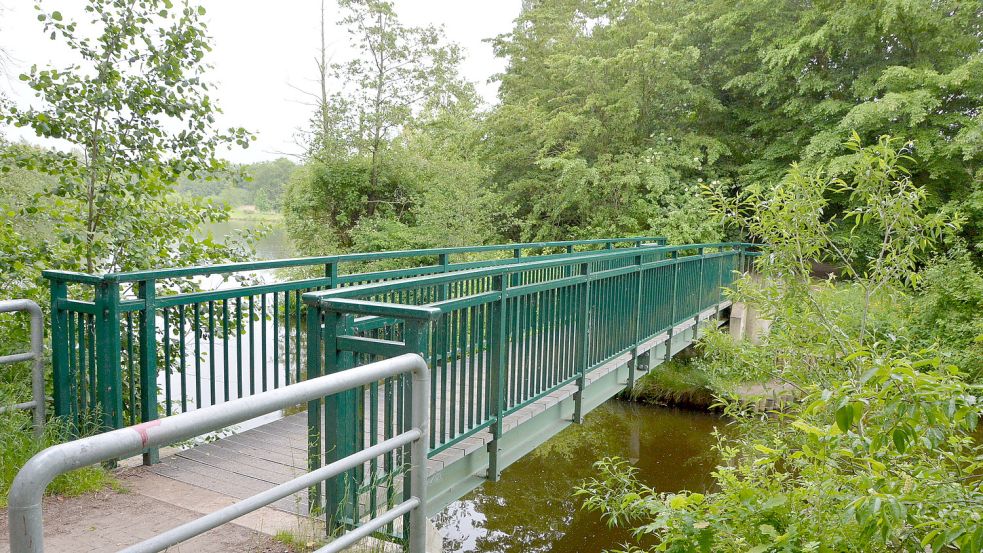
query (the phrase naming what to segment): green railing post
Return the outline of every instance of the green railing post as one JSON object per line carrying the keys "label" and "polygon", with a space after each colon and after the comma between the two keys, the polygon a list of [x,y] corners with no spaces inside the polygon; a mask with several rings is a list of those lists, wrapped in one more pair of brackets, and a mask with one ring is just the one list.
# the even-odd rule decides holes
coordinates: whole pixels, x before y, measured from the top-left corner
{"label": "green railing post", "polygon": [[[717,295],[716,310],[719,315],[720,305],[722,302],[722,283],[723,285],[722,276],[724,271],[724,267],[723,258],[718,258],[717,267],[718,267],[717,276]],[[728,260],[730,257],[728,255]]]}
{"label": "green railing post", "polygon": [[586,387],[586,374],[589,361],[589,349],[590,323],[589,319],[590,309],[590,263],[581,263],[579,273],[587,278],[584,283],[580,285],[580,289],[577,319],[578,330],[576,339],[577,345],[576,358],[577,380],[576,378],[577,389],[574,395],[575,407],[573,421],[579,424],[583,422],[583,393]]}
{"label": "green railing post", "polygon": [[705,262],[705,249],[701,247],[697,250],[700,257],[700,275],[698,280],[699,284],[697,311],[694,317],[693,338],[694,343],[698,338],[698,334],[700,319],[700,315],[705,306],[704,302]]}
{"label": "green railing post", "polygon": [[[449,254],[445,253],[441,253],[438,257],[442,273],[447,273],[449,268]],[[440,302],[449,298],[449,284],[445,283],[440,286],[438,294],[438,299]]]}
{"label": "green railing post", "polygon": [[51,338],[53,381],[53,398],[55,415],[59,417],[68,418],[73,434],[77,429],[78,422],[74,417],[73,405],[77,405],[77,398],[71,393],[75,389],[71,384],[72,375],[70,373],[68,343],[68,314],[61,306],[62,301],[67,299],[67,284],[62,280],[52,278],[50,286],[51,298]]}
{"label": "green railing post", "polygon": [[[149,279],[137,283],[137,288],[138,297],[144,301],[144,306],[139,315],[139,349],[141,422],[147,422],[158,418],[157,387],[157,375],[156,306],[155,280]],[[159,449],[152,448],[143,454],[143,465],[151,465],[159,462]],[[130,409],[136,408],[131,405]]]}
{"label": "green railing post", "polygon": [[666,363],[671,359],[672,351],[672,341],[674,332],[674,328],[676,324],[677,302],[678,275],[679,269],[678,252],[670,252],[670,258],[674,261],[672,265],[672,282],[670,290],[670,309],[669,326],[667,333],[664,360]]}
{"label": "green railing post", "polygon": [[[329,464],[354,453],[356,445],[357,423],[357,390],[351,390],[324,398],[324,419],[326,423],[323,434],[324,449],[323,454],[324,463]],[[354,513],[352,497],[357,498],[357,478],[354,470],[350,470],[326,482],[325,502],[326,530],[330,536],[337,530],[344,528],[350,523]],[[354,358],[352,352],[339,349],[336,337],[350,334],[353,316],[328,309],[324,313],[324,355],[323,374],[329,375],[354,367]]]}
{"label": "green railing post", "polygon": [[96,339],[96,359],[97,395],[98,407],[101,411],[101,423],[103,431],[123,427],[123,413],[121,371],[119,284],[104,279],[97,285],[95,297],[96,317],[95,329]]}
{"label": "green railing post", "polygon": [[503,420],[505,409],[505,397],[507,393],[505,386],[505,375],[507,359],[506,327],[508,317],[506,293],[512,275],[506,274],[493,276],[492,281],[493,290],[498,291],[500,296],[491,306],[489,329],[490,365],[489,370],[490,392],[490,399],[493,411],[494,422],[490,425],[493,438],[488,445],[489,464],[487,476],[489,480],[498,481],[501,474],[498,459],[500,448],[499,440],[503,432]]}
{"label": "green railing post", "polygon": [[[321,346],[327,338],[327,327],[321,326],[322,316],[319,305],[308,305],[306,318],[307,322],[307,360],[308,380],[322,375],[322,363],[324,351]],[[322,460],[322,423],[321,412],[322,404],[321,400],[313,400],[308,403],[307,409],[308,429],[308,470],[312,471],[320,469]],[[316,517],[321,512],[324,484],[321,482],[308,489],[308,512]]]}
{"label": "green railing post", "polygon": [[[520,279],[521,275],[518,271],[510,274],[510,280],[508,284],[511,286],[517,286],[521,284]],[[521,248],[513,248],[513,258],[517,259],[521,258],[522,252]]]}
{"label": "green railing post", "polygon": [[[632,307],[632,312],[634,344],[632,352],[632,357],[628,364],[629,368],[629,373],[626,387],[626,391],[630,392],[634,385],[637,376],[636,371],[640,370],[641,362],[639,350],[643,336],[641,332],[642,278],[643,278],[642,261],[642,255],[634,256],[637,269],[635,273],[636,277],[635,301]],[[640,245],[639,241],[636,245]]]}

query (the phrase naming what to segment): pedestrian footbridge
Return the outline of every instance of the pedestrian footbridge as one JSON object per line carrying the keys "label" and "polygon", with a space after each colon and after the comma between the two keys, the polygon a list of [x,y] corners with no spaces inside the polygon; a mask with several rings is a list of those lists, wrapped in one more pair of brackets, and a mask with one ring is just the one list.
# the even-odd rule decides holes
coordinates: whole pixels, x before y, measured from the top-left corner
{"label": "pedestrian footbridge", "polygon": [[[332,538],[324,551],[339,550],[365,536],[406,544],[411,551],[425,550],[425,520],[487,480],[497,480],[504,468],[633,383],[719,323],[729,303],[722,291],[746,268],[754,246],[734,243],[667,245],[657,237],[610,239],[386,252],[99,275],[46,271],[52,290],[52,343],[55,411],[81,432],[97,435],[51,448],[27,464],[10,494],[12,551],[40,551],[41,508],[34,500],[53,475],[83,464],[142,454],[147,471],[240,499],[239,503],[165,533],[126,551],[157,551],[263,506],[323,519]],[[162,457],[159,447],[205,434],[207,438]]]}

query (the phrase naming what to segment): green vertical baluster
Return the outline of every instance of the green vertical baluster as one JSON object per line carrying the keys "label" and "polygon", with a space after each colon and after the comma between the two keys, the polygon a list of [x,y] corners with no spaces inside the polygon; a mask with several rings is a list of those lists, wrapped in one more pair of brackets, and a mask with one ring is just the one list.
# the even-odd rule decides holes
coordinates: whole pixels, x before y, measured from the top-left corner
{"label": "green vertical baluster", "polygon": [[170,322],[170,314],[168,308],[163,308],[163,334],[164,360],[165,382],[165,416],[172,416],[172,386],[171,379],[172,375],[171,364]]}
{"label": "green vertical baluster", "polygon": [[223,385],[224,401],[230,401],[230,376],[229,341],[229,332],[230,328],[229,317],[228,300],[222,299],[222,336],[223,358]]}
{"label": "green vertical baluster", "polygon": [[274,389],[279,388],[279,305],[278,294],[274,291],[273,296],[272,316],[273,318],[273,385]]}
{"label": "green vertical baluster", "polygon": [[[61,368],[64,373],[63,377],[67,376],[67,385],[61,391],[60,400],[68,405],[61,405],[62,412],[55,411],[57,416],[68,420],[70,435],[75,436],[79,428],[78,409],[80,400],[85,401],[84,386],[84,381],[79,385],[80,364],[77,356],[79,344],[76,333],[76,318],[75,313],[66,313],[65,337],[67,344],[65,367]],[[80,397],[79,392],[80,387],[83,391]]]}
{"label": "green vertical baluster", "polygon": [[[97,315],[87,315],[85,318],[85,325],[83,326],[84,338],[87,342],[87,351],[88,356],[87,360],[89,377],[89,415],[95,415],[94,410],[98,410],[100,398],[99,385],[97,381],[98,371],[97,360],[96,329],[97,319]],[[91,416],[86,425],[91,429],[94,425],[101,424],[101,418],[98,422]],[[82,352],[84,356],[86,352]]]}
{"label": "green vertical baluster", "polygon": [[208,301],[208,330],[209,334],[208,339],[209,354],[210,400],[210,405],[217,404],[217,382],[215,360],[215,331],[214,308],[214,301]]}
{"label": "green vertical baluster", "polygon": [[[378,441],[378,418],[379,404],[378,399],[379,391],[378,382],[371,382],[369,392],[369,408],[368,412],[369,422],[369,447],[374,446]],[[369,476],[368,480],[369,486],[369,514],[370,518],[374,518],[378,515],[377,496],[377,477],[378,469],[377,458],[373,457],[370,461]]]}
{"label": "green vertical baluster", "polygon": [[200,304],[196,303],[194,305],[193,331],[195,338],[195,380],[196,396],[195,401],[198,408],[202,408],[202,396],[203,392],[202,388],[201,359],[201,343],[202,339],[201,324]]}
{"label": "green vertical baluster", "polygon": [[302,355],[302,345],[301,340],[303,335],[301,325],[302,314],[301,309],[302,306],[301,291],[297,290],[295,293],[295,299],[294,303],[295,309],[295,366],[295,381],[300,382],[303,376]]}
{"label": "green vertical baluster", "polygon": [[284,380],[284,384],[287,385],[291,383],[291,360],[290,319],[291,310],[290,301],[290,292],[285,290],[284,295]]}
{"label": "green vertical baluster", "polygon": [[447,426],[448,422],[448,367],[450,324],[450,318],[449,314],[443,314],[438,321],[440,332],[440,353],[441,357],[440,364],[440,384],[439,388],[440,402],[439,416],[440,420],[440,434],[441,438],[438,442],[438,446],[446,442],[448,435],[448,430]]}
{"label": "green vertical baluster", "polygon": [[181,372],[180,378],[181,398],[181,412],[188,412],[187,401],[187,365],[186,361],[185,314],[185,305],[179,306],[179,352]]}
{"label": "green vertical baluster", "polygon": [[267,294],[261,294],[261,315],[259,319],[261,327],[261,362],[260,364],[262,372],[261,378],[262,380],[262,391],[268,391],[268,375],[269,371],[267,367],[267,342],[268,338],[266,313],[267,309]]}
{"label": "green vertical baluster", "polygon": [[450,326],[451,330],[448,347],[449,366],[450,376],[449,393],[450,397],[449,402],[448,423],[450,427],[449,438],[453,439],[456,435],[457,418],[456,414],[459,409],[457,402],[457,376],[459,365],[456,354],[457,346],[457,336],[459,333],[459,311],[455,310],[447,315],[451,322]]}
{"label": "green vertical baluster", "polygon": [[242,322],[242,304],[241,297],[235,298],[235,321],[236,343],[236,364],[237,386],[237,398],[242,398],[244,390],[243,383],[243,360],[242,337],[243,333]]}
{"label": "green vertical baluster", "polygon": [[255,346],[256,338],[254,330],[255,308],[255,296],[250,295],[248,301],[248,311],[249,309],[248,322],[249,352],[249,367],[250,395],[256,394],[255,356]]}
{"label": "green vertical baluster", "polygon": [[457,351],[459,352],[456,364],[458,368],[459,390],[458,394],[459,400],[457,409],[458,421],[458,432],[463,433],[464,429],[465,413],[467,406],[466,384],[467,378],[467,365],[469,360],[465,351],[468,328],[466,314],[466,309],[457,309],[458,327],[459,325]]}

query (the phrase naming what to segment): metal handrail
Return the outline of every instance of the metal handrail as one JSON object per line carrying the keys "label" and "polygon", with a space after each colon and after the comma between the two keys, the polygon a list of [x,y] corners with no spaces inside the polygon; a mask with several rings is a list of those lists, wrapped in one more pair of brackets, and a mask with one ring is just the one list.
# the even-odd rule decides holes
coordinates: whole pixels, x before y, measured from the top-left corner
{"label": "metal handrail", "polygon": [[34,431],[35,435],[40,438],[42,434],[45,420],[45,391],[43,353],[43,314],[37,303],[28,299],[0,300],[0,313],[21,312],[31,313],[31,352],[0,356],[0,365],[33,360],[32,375],[32,401],[5,406],[0,406],[0,414],[15,409],[33,409]]}
{"label": "metal handrail", "polygon": [[42,272],[45,277],[56,278],[70,282],[97,284],[105,280],[117,282],[132,282],[148,279],[163,279],[270,269],[320,265],[333,263],[356,262],[486,252],[599,245],[610,246],[621,243],[628,244],[658,243],[665,244],[665,237],[642,236],[613,238],[519,243],[453,247],[342,254],[325,256],[292,258],[265,261],[243,262],[176,268],[156,269],[111,273],[103,275],[92,275],[69,271],[49,270]]}
{"label": "metal handrail", "polygon": [[430,370],[423,358],[415,354],[405,354],[400,356],[300,382],[282,388],[50,447],[31,458],[14,478],[8,497],[8,515],[11,553],[43,553],[43,526],[42,499],[45,488],[56,476],[72,470],[113,459],[135,455],[150,448],[156,448],[187,439],[302,403],[316,400],[404,373],[412,373],[410,429],[392,438],[251,497],[163,533],[125,549],[127,553],[160,551],[341,473],[388,451],[410,444],[410,497],[389,511],[362,524],[355,530],[329,543],[318,553],[330,553],[339,551],[384,526],[399,516],[409,513],[409,543],[411,553],[424,553],[426,546],[426,471],[429,416]]}

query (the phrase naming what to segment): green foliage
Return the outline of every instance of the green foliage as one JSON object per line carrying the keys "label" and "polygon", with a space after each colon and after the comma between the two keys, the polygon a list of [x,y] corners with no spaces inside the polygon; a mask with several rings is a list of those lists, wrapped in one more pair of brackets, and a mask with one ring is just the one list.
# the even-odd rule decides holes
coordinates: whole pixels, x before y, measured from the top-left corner
{"label": "green foliage", "polygon": [[720,172],[715,167],[728,148],[712,134],[711,119],[722,107],[712,93],[694,78],[701,70],[700,51],[678,39],[677,22],[689,9],[689,4],[637,2],[598,3],[569,0],[536,3],[522,13],[513,31],[492,41],[498,55],[509,59],[509,67],[501,77],[500,106],[490,114],[485,155],[494,171],[494,179],[517,207],[523,225],[517,237],[532,240],[659,232],[678,242],[716,240],[722,229],[704,216],[708,208],[695,187],[702,180],[715,180]]}
{"label": "green foliage", "polygon": [[459,47],[446,41],[440,29],[408,27],[400,23],[389,1],[343,1],[346,17],[341,21],[359,52],[353,60],[331,67],[339,81],[353,84],[325,101],[313,121],[314,135],[306,166],[291,179],[284,203],[287,229],[301,253],[322,254],[341,250],[370,251],[474,244],[495,241],[512,222],[510,206],[488,184],[489,172],[476,153],[484,131],[473,87],[458,76]]}
{"label": "green foliage", "polygon": [[[3,154],[9,164],[55,176],[59,184],[48,192],[77,210],[71,216],[82,221],[82,233],[62,235],[63,240],[78,244],[88,272],[121,267],[109,237],[138,229],[150,222],[161,223],[168,218],[166,197],[181,174],[194,178],[223,170],[215,151],[228,144],[247,145],[250,137],[243,129],[216,130],[215,120],[218,109],[208,95],[209,87],[203,76],[208,67],[202,60],[210,48],[202,18],[205,9],[156,0],[134,3],[121,0],[89,0],[83,11],[92,18],[92,33],[81,32],[77,23],[56,12],[44,12],[38,4],[39,19],[53,40],[60,40],[77,55],[78,64],[62,68],[32,68],[20,77],[32,88],[40,101],[26,109],[12,106],[2,119],[13,125],[30,127],[41,137],[64,140],[79,148],[80,153],[32,148],[6,148]],[[185,206],[195,213],[211,209],[200,205]]]}
{"label": "green foliage", "polygon": [[[31,298],[47,309],[49,295],[41,270],[56,269],[94,273],[222,262],[250,257],[252,236],[244,235],[221,244],[194,237],[201,225],[228,219],[228,209],[220,204],[174,195],[174,186],[181,175],[197,178],[223,171],[224,163],[216,158],[217,149],[233,144],[246,145],[250,136],[241,129],[218,130],[214,124],[218,108],[208,94],[204,56],[210,48],[202,19],[204,9],[162,0],[89,0],[83,7],[85,22],[80,25],[61,12],[38,10],[44,32],[70,49],[78,62],[63,68],[33,66],[21,78],[33,89],[38,99],[30,107],[5,106],[0,118],[7,124],[30,127],[40,137],[67,142],[73,150],[48,149],[0,141],[0,209],[6,222],[0,229],[0,296]],[[50,421],[43,441],[33,439],[25,412],[0,415],[0,487],[5,491],[17,469],[33,454],[68,437],[60,421]],[[91,467],[57,479],[48,490],[54,493],[76,493],[103,486],[109,479],[101,469]],[[30,400],[29,372],[6,366],[0,374],[0,403],[5,405]],[[27,349],[26,325],[11,322],[14,317],[5,315],[0,327],[0,354]],[[194,289],[196,283],[182,283],[183,289]]]}
{"label": "green foliage", "polygon": [[745,426],[740,440],[727,440],[718,447],[723,459],[714,476],[720,491],[708,493],[656,494],[638,483],[625,462],[609,459],[597,464],[601,476],[587,481],[581,491],[587,508],[607,512],[611,523],[633,526],[638,538],[654,534],[661,542],[651,550],[684,552],[923,551],[930,543],[934,552],[956,547],[961,551],[980,551],[983,546],[983,527],[979,515],[983,502],[983,492],[970,476],[983,466],[983,453],[972,437],[981,415],[977,391],[965,384],[956,371],[909,359],[873,357],[863,353],[849,362],[866,370],[865,376],[803,397],[803,407],[773,423]]}
{"label": "green foliage", "polygon": [[[983,446],[976,435],[983,410],[979,386],[967,382],[965,373],[941,361],[934,349],[918,349],[899,307],[910,305],[911,284],[934,288],[937,276],[917,271],[917,261],[953,224],[937,214],[926,214],[925,190],[911,182],[906,164],[913,162],[889,137],[864,147],[854,135],[852,166],[838,179],[814,171],[808,178],[797,166],[772,191],[751,190],[734,202],[718,192],[713,202],[731,220],[745,226],[769,244],[757,264],[761,278],[742,280],[733,292],[734,299],[751,303],[775,323],[761,344],[735,343],[718,334],[704,342],[711,379],[724,377],[786,382],[798,389],[801,401],[769,418],[745,411],[739,402],[722,402],[738,422],[740,433],[717,446],[723,460],[715,473],[716,489],[708,493],[659,494],[637,483],[629,467],[617,459],[600,462],[598,477],[587,481],[581,490],[587,508],[605,513],[611,523],[633,527],[638,539],[657,537],[656,551],[790,552],[794,551],[983,551],[983,480]],[[877,253],[869,259],[851,249],[838,249],[833,230],[843,222],[824,216],[829,189],[844,197],[841,219],[849,222],[848,233],[864,227],[879,236]],[[811,261],[833,249],[851,283],[811,282]],[[929,306],[947,302],[936,293]]]}
{"label": "green foliage", "polygon": [[983,342],[977,338],[983,335],[983,274],[973,262],[965,249],[957,247],[933,260],[921,273],[921,280],[910,306],[911,320],[910,332],[914,343],[922,347],[936,347],[945,361],[960,367],[968,373],[970,381],[983,382]]}
{"label": "green foliage", "polygon": [[[804,176],[824,166],[834,178],[852,170],[854,154],[840,148],[843,135],[855,130],[866,143],[886,134],[909,136],[914,145],[905,153],[916,160],[910,180],[926,190],[926,208],[960,210],[969,216],[962,232],[974,249],[980,240],[983,217],[980,187],[983,156],[983,76],[979,37],[981,2],[904,2],[895,0],[814,2],[702,0],[592,2],[585,0],[528,3],[512,31],[492,41],[497,53],[510,64],[500,78],[500,105],[490,114],[485,152],[495,182],[518,208],[524,238],[582,237],[647,229],[683,240],[707,239],[721,231],[704,217],[706,204],[691,192],[695,183],[717,181],[729,192],[781,180],[789,164],[800,159]],[[826,216],[839,212],[842,198],[830,192]]]}

